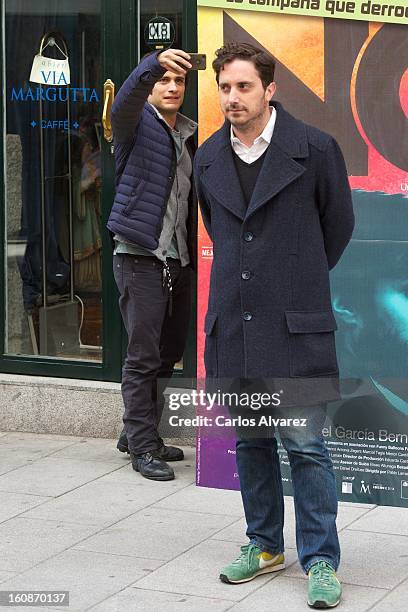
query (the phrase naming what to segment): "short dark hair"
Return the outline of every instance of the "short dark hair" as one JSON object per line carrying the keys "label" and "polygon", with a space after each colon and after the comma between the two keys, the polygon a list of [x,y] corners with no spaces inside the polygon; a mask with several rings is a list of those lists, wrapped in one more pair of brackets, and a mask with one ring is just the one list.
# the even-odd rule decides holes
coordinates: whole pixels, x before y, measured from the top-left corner
{"label": "short dark hair", "polygon": [[217,84],[219,83],[219,77],[220,71],[224,68],[225,64],[229,63],[236,59],[240,59],[252,62],[254,65],[265,89],[274,80],[275,62],[271,55],[249,43],[241,43],[235,42],[227,43],[216,51],[216,57],[211,65],[215,71]]}

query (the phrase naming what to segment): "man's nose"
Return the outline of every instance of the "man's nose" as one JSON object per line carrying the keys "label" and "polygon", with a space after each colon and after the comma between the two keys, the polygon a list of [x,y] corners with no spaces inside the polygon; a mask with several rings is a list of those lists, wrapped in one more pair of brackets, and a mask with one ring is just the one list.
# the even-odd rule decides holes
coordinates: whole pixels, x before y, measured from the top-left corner
{"label": "man's nose", "polygon": [[169,91],[176,91],[177,89],[177,85],[175,81],[170,81],[169,86]]}
{"label": "man's nose", "polygon": [[232,104],[238,103],[240,99],[239,100],[238,90],[234,88],[231,88],[229,94],[229,103]]}

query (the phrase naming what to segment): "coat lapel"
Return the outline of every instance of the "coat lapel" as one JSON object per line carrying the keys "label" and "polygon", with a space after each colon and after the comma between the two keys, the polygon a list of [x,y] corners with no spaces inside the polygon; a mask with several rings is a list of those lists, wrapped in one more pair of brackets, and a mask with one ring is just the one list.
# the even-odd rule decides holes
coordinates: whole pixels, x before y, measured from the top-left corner
{"label": "coat lapel", "polygon": [[201,175],[201,181],[209,193],[221,204],[241,220],[248,218],[291,183],[301,176],[305,171],[305,167],[295,159],[308,158],[308,143],[305,125],[285,111],[279,102],[273,101],[277,114],[273,136],[269,146],[250,202],[247,207],[243,194],[234,162],[230,140],[230,125],[227,120],[223,127],[213,135],[211,143],[207,142],[208,146],[200,163],[207,168]]}
{"label": "coat lapel", "polygon": [[201,177],[202,182],[210,194],[221,204],[241,220],[245,218],[247,207],[240,184],[233,157],[230,141],[228,139],[219,150],[215,158]]}
{"label": "coat lapel", "polygon": [[277,117],[271,142],[269,146],[250,202],[247,211],[246,218],[250,216],[305,172],[305,167],[294,159],[300,159],[308,156],[308,145],[305,125],[286,112],[280,103],[274,101],[273,103],[277,111]]}
{"label": "coat lapel", "polygon": [[269,146],[250,202],[247,211],[246,217],[251,215],[275,196],[292,182],[302,175],[306,168],[285,154],[272,140]]}

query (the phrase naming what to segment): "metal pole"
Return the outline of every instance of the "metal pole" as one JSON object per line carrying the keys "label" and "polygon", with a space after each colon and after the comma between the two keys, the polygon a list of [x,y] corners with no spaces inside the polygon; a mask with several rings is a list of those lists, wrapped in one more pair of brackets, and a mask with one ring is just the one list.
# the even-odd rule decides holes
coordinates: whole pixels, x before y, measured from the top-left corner
{"label": "metal pole", "polygon": [[43,306],[47,308],[47,234],[46,213],[45,190],[45,171],[44,148],[44,139],[42,127],[43,113],[43,103],[40,95],[39,117],[40,119],[40,157],[41,179],[41,221],[42,243],[42,298]]}

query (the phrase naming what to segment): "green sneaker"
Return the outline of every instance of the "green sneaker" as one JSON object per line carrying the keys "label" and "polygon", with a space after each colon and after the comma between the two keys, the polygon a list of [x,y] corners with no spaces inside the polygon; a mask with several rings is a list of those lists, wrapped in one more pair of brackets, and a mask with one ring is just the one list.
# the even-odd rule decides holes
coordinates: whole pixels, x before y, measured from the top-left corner
{"label": "green sneaker", "polygon": [[329,564],[324,561],[319,561],[310,568],[308,575],[309,579],[308,586],[308,606],[315,608],[331,608],[337,606],[340,601],[342,588],[334,570]]}
{"label": "green sneaker", "polygon": [[284,557],[283,553],[273,555],[263,551],[254,544],[249,544],[241,547],[241,553],[239,557],[229,565],[225,567],[221,570],[220,577],[221,581],[228,583],[240,583],[250,581],[259,575],[280,570],[285,568]]}

